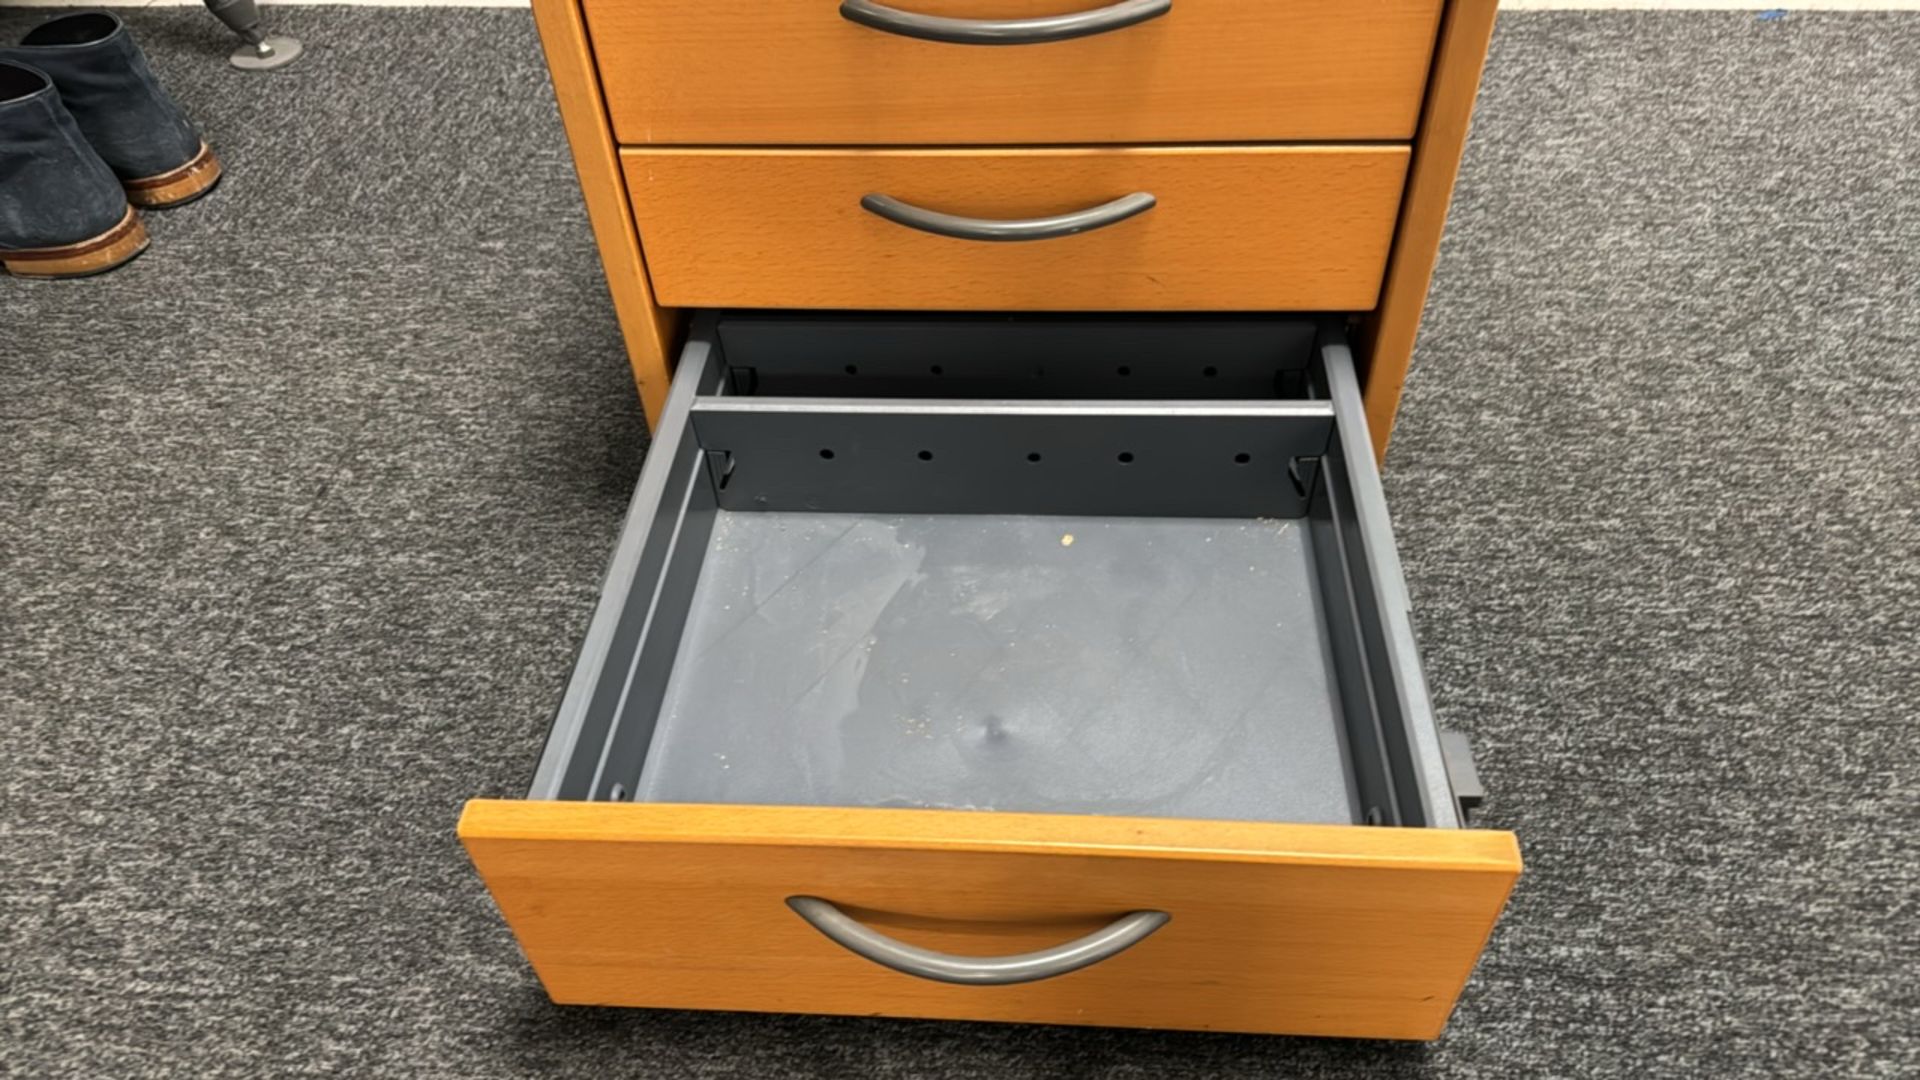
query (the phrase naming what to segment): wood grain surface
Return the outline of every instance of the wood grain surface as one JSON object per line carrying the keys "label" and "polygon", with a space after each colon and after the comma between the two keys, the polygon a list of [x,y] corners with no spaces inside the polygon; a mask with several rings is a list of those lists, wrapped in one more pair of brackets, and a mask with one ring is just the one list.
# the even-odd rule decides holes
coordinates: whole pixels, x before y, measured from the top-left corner
{"label": "wood grain surface", "polygon": [[1363,327],[1360,352],[1367,362],[1364,395],[1377,456],[1383,462],[1410,365],[1461,162],[1498,6],[1497,0],[1452,0],[1448,7],[1418,136],[1414,145],[1413,162],[1391,260],[1377,310]]}
{"label": "wood grain surface", "polygon": [[[1052,44],[987,47],[911,40],[841,19],[834,1],[706,0],[583,0],[617,137],[625,144],[1036,144],[1371,139],[1407,139],[1414,130],[1442,0],[1290,0],[1284,3],[1178,0],[1167,16],[1110,33]],[[1105,0],[896,0],[893,6],[923,14],[968,18],[1028,18],[1097,8]]]}
{"label": "wood grain surface", "polygon": [[657,306],[649,283],[646,262],[628,202],[592,51],[577,0],[532,0],[533,13],[548,64],[560,114],[574,157],[579,181],[632,370],[650,424],[657,424],[666,399],[672,354],[681,328],[678,313]]}
{"label": "wood grain surface", "polygon": [[[552,998],[561,1003],[957,1018],[1394,1038],[1431,1038],[1440,1032],[1521,867],[1515,839],[1507,833],[937,811],[476,800],[467,804],[459,835]],[[930,948],[978,956],[1026,951],[1070,940],[1136,908],[1166,910],[1172,922],[1138,946],[1078,973],[1020,986],[974,987],[932,982],[886,970],[829,942],[784,905],[796,893],[826,897],[887,934]]]}
{"label": "wood grain surface", "polygon": [[[1339,147],[1216,147],[1012,150],[811,150],[625,149],[622,157],[657,296],[667,305],[789,308],[1055,310],[1366,310],[1375,303],[1392,236],[1409,151],[1403,145]],[[993,243],[929,235],[880,218],[860,207],[863,195],[880,192],[929,209],[982,218],[1031,218],[1077,210],[1143,190],[1160,200],[1154,209],[1111,227],[1053,240]]]}

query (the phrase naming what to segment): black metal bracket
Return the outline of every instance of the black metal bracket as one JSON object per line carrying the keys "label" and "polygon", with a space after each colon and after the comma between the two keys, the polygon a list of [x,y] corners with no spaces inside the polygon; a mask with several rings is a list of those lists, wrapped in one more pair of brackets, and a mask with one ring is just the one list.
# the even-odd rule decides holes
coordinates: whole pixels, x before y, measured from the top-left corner
{"label": "black metal bracket", "polygon": [[704,451],[707,466],[715,492],[726,490],[732,478],[735,468],[735,462],[732,452],[724,450],[709,449]]}
{"label": "black metal bracket", "polygon": [[1327,402],[1196,402],[968,401],[872,399],[701,397],[691,411],[692,426],[709,454],[722,509],[884,513],[959,513],[1298,518],[1306,516],[1309,491],[1295,461],[1320,456],[1333,433],[1333,409]]}

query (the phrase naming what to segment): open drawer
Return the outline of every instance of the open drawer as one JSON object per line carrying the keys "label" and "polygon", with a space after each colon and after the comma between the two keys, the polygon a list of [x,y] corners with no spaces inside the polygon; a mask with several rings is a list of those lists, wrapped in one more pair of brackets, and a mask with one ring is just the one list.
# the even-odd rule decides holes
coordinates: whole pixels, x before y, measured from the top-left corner
{"label": "open drawer", "polygon": [[1521,869],[1512,834],[1465,829],[1463,804],[1477,797],[1469,760],[1431,717],[1351,358],[1336,323],[1283,318],[871,317],[705,314],[695,322],[595,616],[526,800],[469,802],[460,835],[546,989],[560,1003],[942,1017],[1400,1038],[1438,1035]]}

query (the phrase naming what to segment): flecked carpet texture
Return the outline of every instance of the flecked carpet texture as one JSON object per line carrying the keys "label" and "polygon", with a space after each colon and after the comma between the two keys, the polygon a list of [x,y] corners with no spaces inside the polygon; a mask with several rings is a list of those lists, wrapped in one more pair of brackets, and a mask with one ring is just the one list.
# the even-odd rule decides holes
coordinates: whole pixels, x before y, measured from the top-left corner
{"label": "flecked carpet texture", "polygon": [[[1520,834],[1530,866],[1443,1040],[1419,1045],[914,1022],[555,1008],[546,1001],[452,835],[462,800],[523,792],[646,443],[529,18],[524,12],[278,8],[272,23],[306,39],[308,56],[275,77],[232,71],[221,27],[197,9],[129,12],[157,68],[225,159],[230,176],[208,201],[149,217],[154,248],[130,267],[93,281],[0,284],[0,1069],[9,1076],[1129,1077],[1920,1076],[1920,396],[1920,15],[1585,14],[1504,16],[1388,478],[1433,689],[1444,719],[1474,736],[1491,796],[1484,823]],[[9,10],[0,31],[16,35],[44,13]]]}

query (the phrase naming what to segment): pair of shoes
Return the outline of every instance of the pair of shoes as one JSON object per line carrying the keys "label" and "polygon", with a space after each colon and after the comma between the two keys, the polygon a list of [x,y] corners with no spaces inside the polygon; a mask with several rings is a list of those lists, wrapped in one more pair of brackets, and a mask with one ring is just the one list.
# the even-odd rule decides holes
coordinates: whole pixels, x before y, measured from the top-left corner
{"label": "pair of shoes", "polygon": [[195,129],[161,87],[121,19],[107,11],[91,11],[58,17],[32,30],[17,47],[0,46],[0,267],[18,276],[69,277],[105,272],[130,260],[147,247],[147,231],[133,209],[177,206],[207,193],[221,177],[220,164]]}

